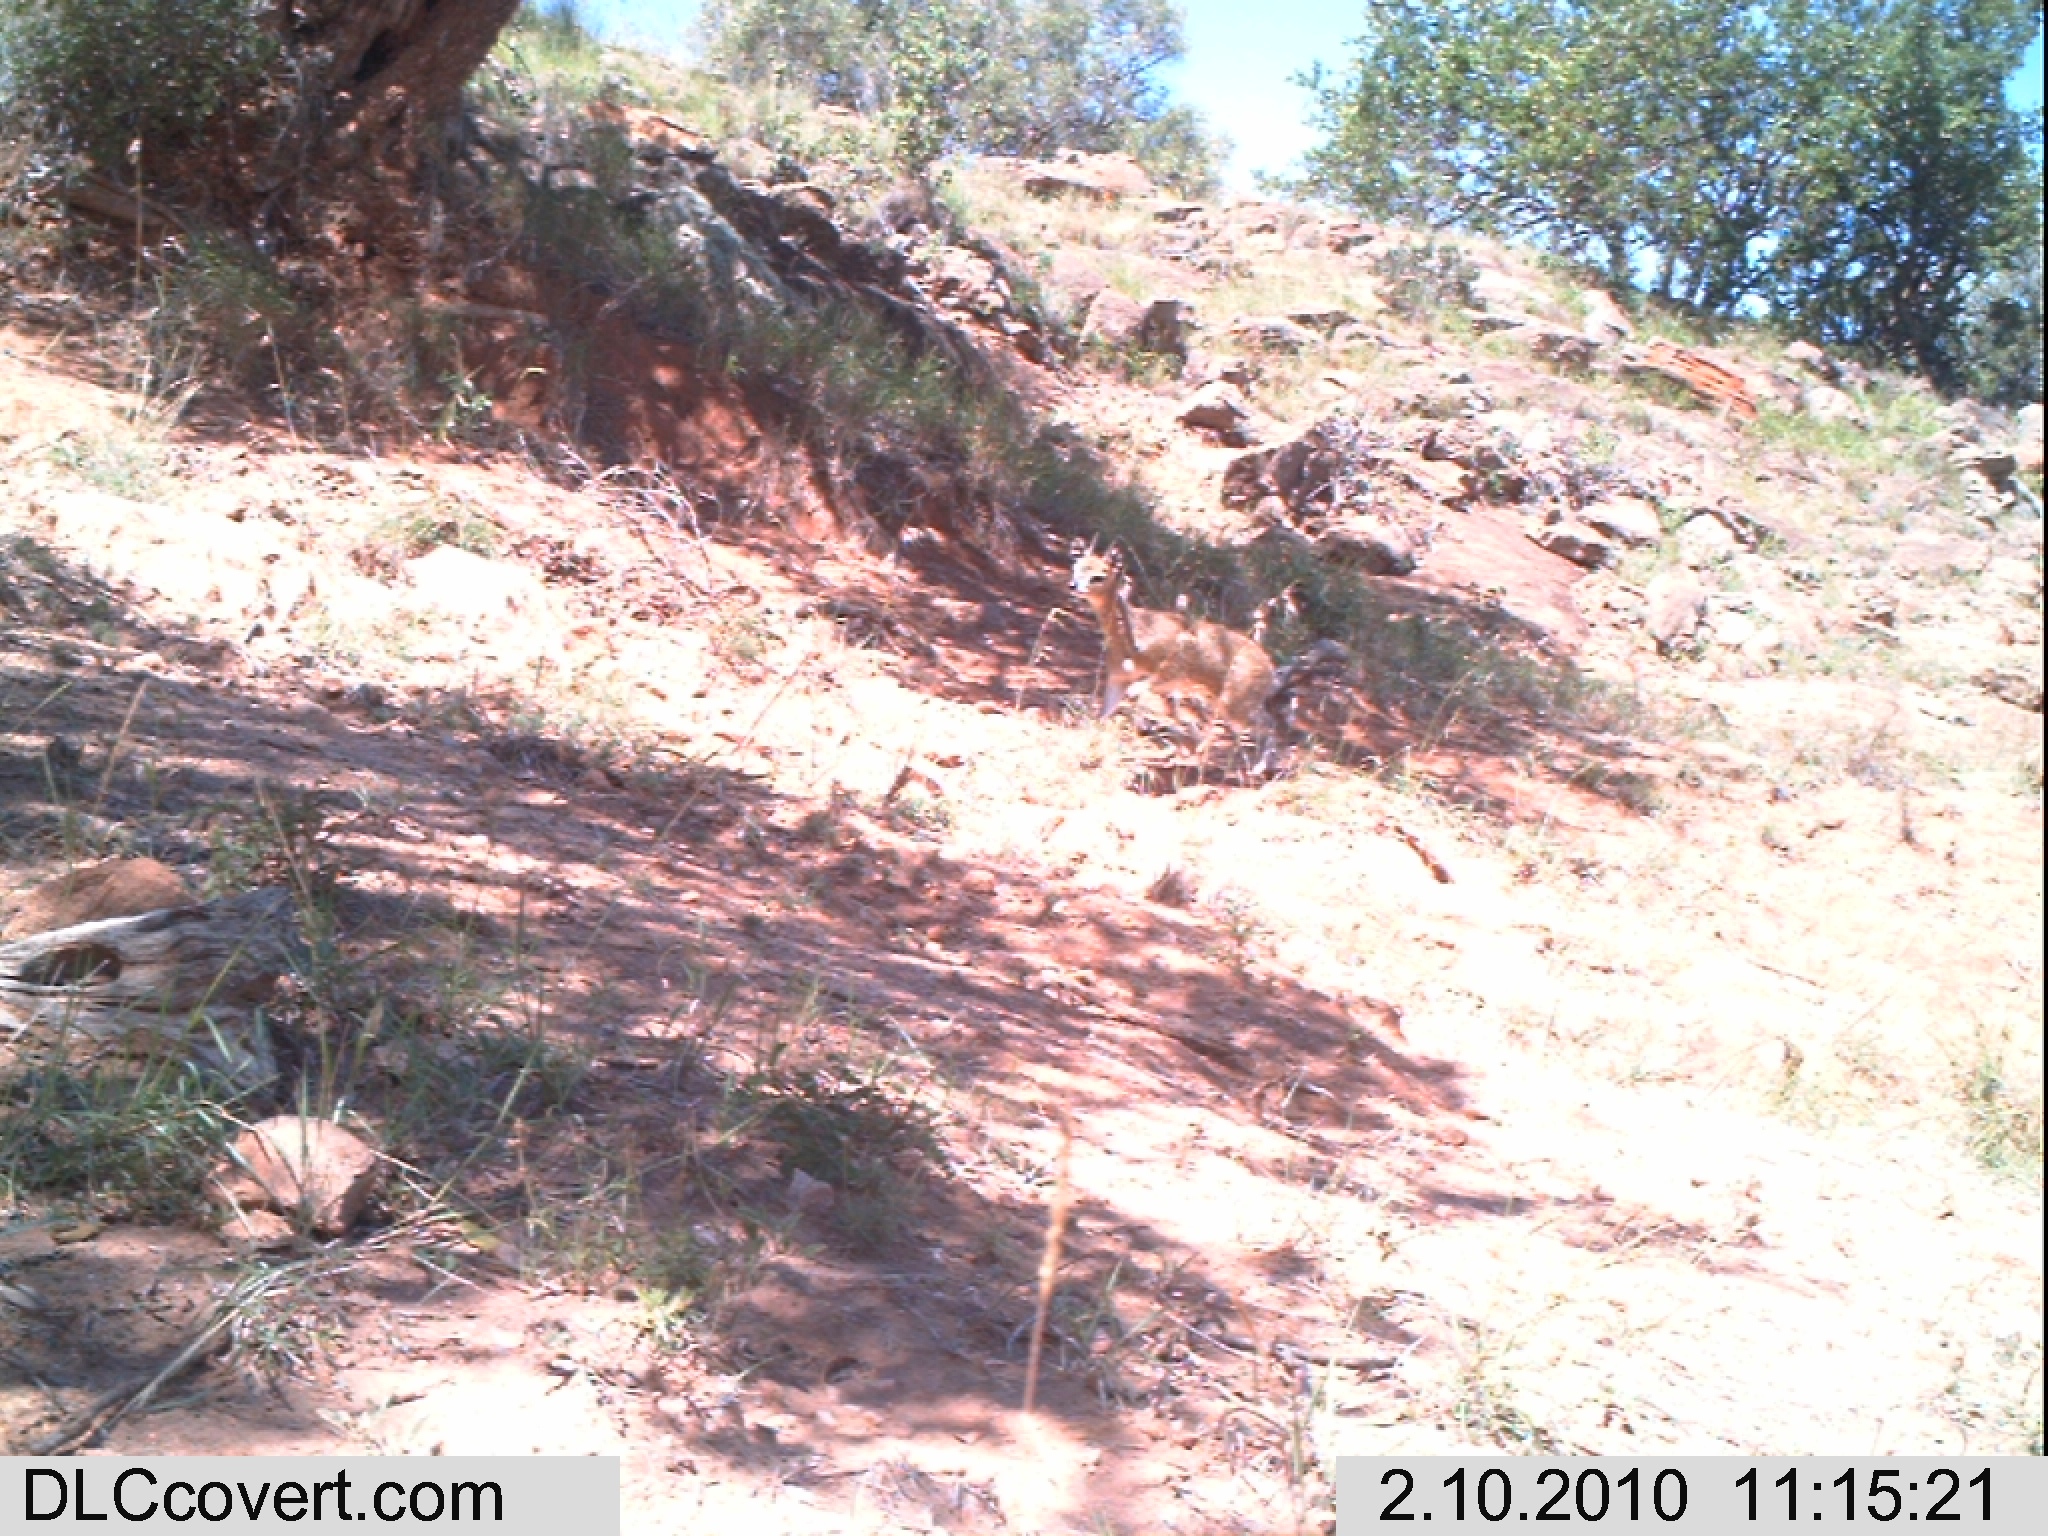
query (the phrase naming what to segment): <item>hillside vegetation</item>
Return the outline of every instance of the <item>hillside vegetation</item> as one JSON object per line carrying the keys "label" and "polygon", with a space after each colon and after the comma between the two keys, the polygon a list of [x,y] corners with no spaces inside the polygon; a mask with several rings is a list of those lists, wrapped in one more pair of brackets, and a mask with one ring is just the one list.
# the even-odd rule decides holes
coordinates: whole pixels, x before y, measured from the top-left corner
{"label": "hillside vegetation", "polygon": [[[1557,259],[1286,201],[1172,196],[1126,153],[942,157],[929,184],[896,176],[898,122],[698,73],[529,16],[497,45],[412,221],[269,250],[12,148],[0,271],[0,1432],[10,1450],[620,1455],[629,1531],[1327,1531],[1340,1454],[2042,1453],[2042,478],[2040,407],[2013,416],[1784,334],[1633,300]],[[1067,572],[1086,545],[1122,551],[1140,604],[1253,632],[1279,661],[1338,641],[1343,671],[1304,691],[1279,772],[1228,741],[1202,759],[1157,703],[1097,719],[1103,639]],[[211,915],[285,912],[264,996],[221,985],[101,1050],[82,1002],[120,966],[103,928],[49,960],[43,934],[198,904]],[[266,1198],[226,1166],[240,1131],[276,1113],[338,1122],[377,1154],[359,1209]]]}

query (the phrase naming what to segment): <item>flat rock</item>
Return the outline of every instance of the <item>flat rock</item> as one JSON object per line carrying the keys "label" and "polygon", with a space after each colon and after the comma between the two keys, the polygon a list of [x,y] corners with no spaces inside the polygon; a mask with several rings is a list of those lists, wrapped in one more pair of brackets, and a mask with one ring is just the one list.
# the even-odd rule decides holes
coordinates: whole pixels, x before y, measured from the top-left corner
{"label": "flat rock", "polygon": [[1904,574],[1924,576],[1947,576],[1968,574],[1984,569],[1989,551],[1982,543],[1957,536],[1929,531],[1912,531],[1902,536],[1893,547],[1890,562],[1893,569]]}
{"label": "flat rock", "polygon": [[1234,321],[1230,328],[1231,334],[1247,345],[1269,351],[1286,352],[1302,352],[1320,344],[1320,337],[1314,331],[1290,318],[1278,316],[1246,316]]}
{"label": "flat rock", "polygon": [[1353,567],[1374,575],[1405,576],[1414,573],[1418,564],[1416,541],[1399,525],[1363,513],[1332,520],[1317,530],[1314,542],[1315,553],[1334,564]]}
{"label": "flat rock", "polygon": [[1640,497],[1621,496],[1584,508],[1579,515],[1588,525],[1631,547],[1650,547],[1661,543],[1664,529],[1656,507]]}
{"label": "flat rock", "polygon": [[1528,536],[1540,546],[1588,569],[1598,569],[1613,563],[1617,552],[1613,541],[1589,525],[1571,518],[1528,529]]}
{"label": "flat rock", "polygon": [[541,616],[549,607],[545,585],[533,571],[522,565],[493,559],[450,545],[438,545],[427,553],[403,563],[412,586],[411,605],[475,626],[500,623],[515,616]]}
{"label": "flat rock", "polygon": [[2007,647],[2011,653],[1980,669],[1971,680],[1983,691],[2036,715],[2043,713],[2043,647],[2037,645]]}

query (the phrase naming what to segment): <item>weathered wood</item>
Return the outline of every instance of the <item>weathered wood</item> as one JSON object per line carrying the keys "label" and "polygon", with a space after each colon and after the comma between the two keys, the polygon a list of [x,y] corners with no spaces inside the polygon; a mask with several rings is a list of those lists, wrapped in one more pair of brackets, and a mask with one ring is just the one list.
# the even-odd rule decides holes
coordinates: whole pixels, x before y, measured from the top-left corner
{"label": "weathered wood", "polygon": [[243,1087],[274,1076],[274,1062],[256,1006],[269,996],[277,977],[298,964],[291,897],[284,889],[271,888],[209,903],[75,925],[0,943],[0,1045],[89,1057],[114,1051],[149,1054],[175,1049],[226,1074]]}
{"label": "weathered wood", "polygon": [[1714,360],[1660,338],[1651,342],[1645,351],[1623,357],[1623,371],[1654,372],[1687,388],[1707,402],[1727,407],[1736,417],[1746,421],[1758,417],[1758,404],[1741,375]]}

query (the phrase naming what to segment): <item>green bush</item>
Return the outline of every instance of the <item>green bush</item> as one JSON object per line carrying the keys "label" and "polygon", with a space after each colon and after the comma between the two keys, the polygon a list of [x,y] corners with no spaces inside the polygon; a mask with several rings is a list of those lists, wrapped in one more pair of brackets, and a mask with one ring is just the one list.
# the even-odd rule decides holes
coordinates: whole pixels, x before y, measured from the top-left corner
{"label": "green bush", "polygon": [[104,167],[118,166],[138,144],[143,157],[188,146],[198,140],[236,98],[257,85],[276,53],[275,39],[259,18],[274,7],[245,0],[0,0],[0,90],[10,117],[53,132]]}

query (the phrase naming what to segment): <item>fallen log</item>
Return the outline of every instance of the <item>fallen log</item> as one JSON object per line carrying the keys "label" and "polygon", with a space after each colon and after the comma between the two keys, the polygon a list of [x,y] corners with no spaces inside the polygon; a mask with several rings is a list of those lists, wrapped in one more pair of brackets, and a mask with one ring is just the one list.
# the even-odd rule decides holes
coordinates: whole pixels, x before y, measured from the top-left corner
{"label": "fallen log", "polygon": [[1678,383],[1708,403],[1727,407],[1733,415],[1746,421],[1755,419],[1760,411],[1754,395],[1740,374],[1704,355],[1659,338],[1640,352],[1630,348],[1620,364],[1624,371],[1654,373]]}
{"label": "fallen log", "polygon": [[268,888],[217,901],[73,925],[0,943],[0,1048],[79,1061],[110,1054],[153,1055],[179,1051],[245,1089],[275,1077],[275,1061],[259,1011],[279,976],[300,966],[291,896],[284,889]]}

